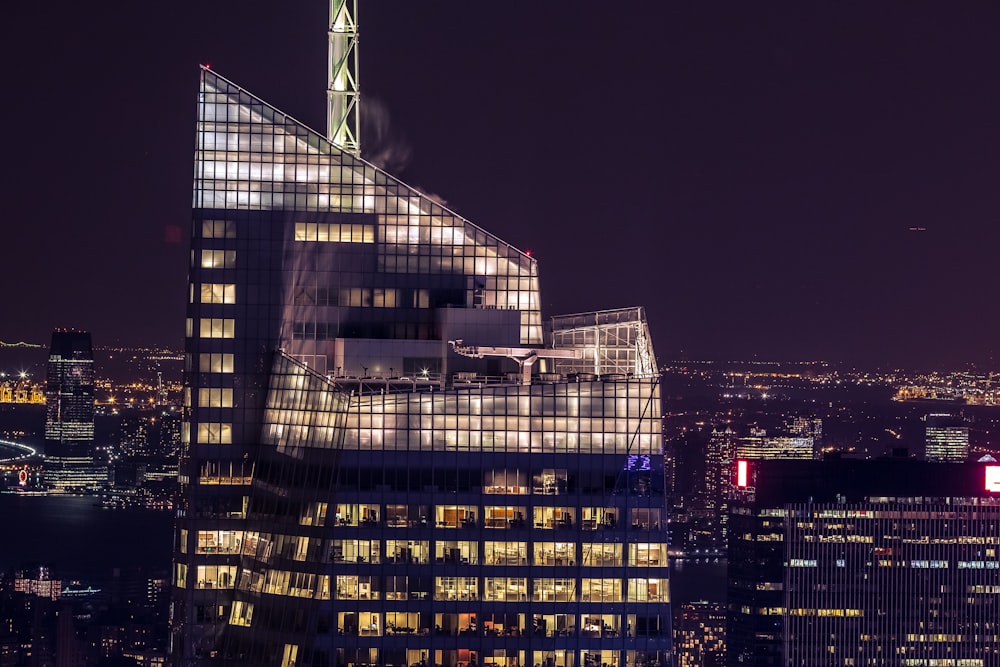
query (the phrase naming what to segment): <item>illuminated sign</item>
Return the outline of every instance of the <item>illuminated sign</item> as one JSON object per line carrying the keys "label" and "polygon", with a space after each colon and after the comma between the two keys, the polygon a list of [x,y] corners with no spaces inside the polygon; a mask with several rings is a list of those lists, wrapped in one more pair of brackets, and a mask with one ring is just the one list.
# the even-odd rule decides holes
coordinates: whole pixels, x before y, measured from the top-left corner
{"label": "illuminated sign", "polygon": [[987,465],[985,468],[985,491],[992,492],[1000,493],[1000,465]]}
{"label": "illuminated sign", "polygon": [[737,460],[737,468],[736,483],[737,487],[741,487],[744,488],[748,486],[748,462],[744,460]]}

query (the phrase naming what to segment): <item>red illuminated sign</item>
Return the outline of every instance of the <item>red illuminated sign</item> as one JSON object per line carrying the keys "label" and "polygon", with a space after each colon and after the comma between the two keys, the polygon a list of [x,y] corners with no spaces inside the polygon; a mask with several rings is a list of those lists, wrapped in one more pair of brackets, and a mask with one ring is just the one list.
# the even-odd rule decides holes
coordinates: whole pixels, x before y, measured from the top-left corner
{"label": "red illuminated sign", "polygon": [[748,462],[744,460],[737,460],[737,467],[736,486],[744,488],[748,486]]}
{"label": "red illuminated sign", "polygon": [[985,491],[992,492],[1000,493],[1000,465],[987,465],[985,468]]}

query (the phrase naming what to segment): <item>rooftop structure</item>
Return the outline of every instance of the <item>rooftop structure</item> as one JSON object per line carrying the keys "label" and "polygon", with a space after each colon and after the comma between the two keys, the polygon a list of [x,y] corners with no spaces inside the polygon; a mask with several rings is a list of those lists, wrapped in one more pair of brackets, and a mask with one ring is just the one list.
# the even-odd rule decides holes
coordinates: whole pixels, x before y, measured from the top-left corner
{"label": "rooftop structure", "polygon": [[588,667],[667,664],[672,653],[658,374],[643,309],[634,308],[553,318],[543,332],[536,260],[314,132],[210,70],[202,69],[199,105],[187,335],[186,401],[181,472],[184,502],[179,512],[174,575],[173,660],[183,665],[230,660],[238,664],[393,665]]}

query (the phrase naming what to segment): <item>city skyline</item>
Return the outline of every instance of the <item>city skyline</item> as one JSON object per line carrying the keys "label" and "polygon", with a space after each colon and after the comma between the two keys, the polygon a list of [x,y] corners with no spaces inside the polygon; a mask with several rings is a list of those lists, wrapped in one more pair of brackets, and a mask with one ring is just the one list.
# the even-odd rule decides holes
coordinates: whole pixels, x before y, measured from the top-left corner
{"label": "city skyline", "polygon": [[[380,101],[392,116],[389,137],[406,137],[410,163],[395,173],[542,260],[543,316],[622,304],[617,286],[630,284],[629,302],[645,304],[662,358],[809,358],[928,366],[992,360],[1000,313],[979,307],[979,294],[992,285],[990,253],[1000,239],[987,221],[999,202],[988,186],[995,180],[999,94],[990,86],[997,8],[925,7],[890,3],[872,7],[632,7],[611,17],[596,4],[538,8],[525,20],[502,9],[443,2],[431,7],[384,1],[360,6],[362,96]],[[267,14],[264,3],[218,3],[206,9],[184,2],[162,16],[131,5],[104,16],[60,2],[14,8],[20,36],[4,46],[13,90],[8,122],[41,130],[15,133],[12,153],[27,156],[9,198],[22,225],[8,225],[6,240],[15,249],[2,295],[8,312],[0,340],[42,342],[54,326],[74,326],[99,332],[100,338],[179,345],[187,244],[193,106],[188,95],[201,62],[241,82],[315,129],[324,127],[326,3],[304,3]]]}

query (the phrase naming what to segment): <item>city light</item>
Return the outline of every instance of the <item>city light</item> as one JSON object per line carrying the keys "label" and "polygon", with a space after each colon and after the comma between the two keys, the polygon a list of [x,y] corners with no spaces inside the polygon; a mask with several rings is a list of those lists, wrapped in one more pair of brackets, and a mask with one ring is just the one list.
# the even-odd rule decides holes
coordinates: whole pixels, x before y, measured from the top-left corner
{"label": "city light", "polygon": [[744,460],[739,460],[737,463],[737,479],[736,483],[738,487],[744,488],[748,486],[748,462]]}
{"label": "city light", "polygon": [[987,465],[985,468],[985,490],[992,493],[1000,493],[1000,465]]}

